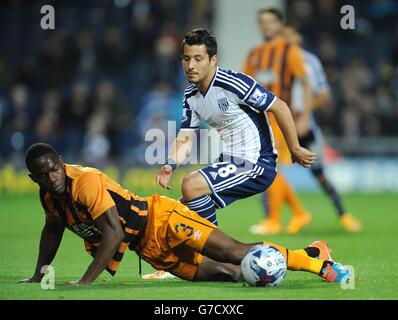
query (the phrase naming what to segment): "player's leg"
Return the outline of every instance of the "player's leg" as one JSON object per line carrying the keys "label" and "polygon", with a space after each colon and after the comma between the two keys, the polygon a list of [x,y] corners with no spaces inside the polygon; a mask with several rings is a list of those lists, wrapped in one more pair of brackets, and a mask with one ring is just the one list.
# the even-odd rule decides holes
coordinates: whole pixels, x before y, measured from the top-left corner
{"label": "player's leg", "polygon": [[202,217],[217,225],[216,208],[214,203],[210,195],[212,192],[208,184],[203,175],[196,171],[187,175],[183,178],[181,190],[183,197],[182,202],[192,210],[198,213]]}
{"label": "player's leg", "polygon": [[[250,228],[252,233],[264,235],[275,234],[279,233],[281,230],[281,214],[285,201],[289,206],[293,214],[293,218],[290,223],[287,230],[290,233],[296,233],[305,225],[309,223],[310,219],[310,215],[306,211],[294,190],[280,171],[279,171],[272,184],[266,191],[262,193],[265,214],[266,218]],[[285,141],[283,135],[275,121],[271,121],[272,127],[274,135],[275,145],[278,152],[278,163],[284,165],[291,165],[291,156]]]}
{"label": "player's leg", "polygon": [[[244,281],[241,273],[241,269],[239,265],[235,265],[228,263],[224,263],[216,261],[204,256],[197,269],[195,276],[194,281],[228,281],[235,282]],[[296,250],[293,252],[303,255],[324,260],[332,261],[330,254],[331,251],[326,243],[322,241],[316,241],[304,249]],[[269,244],[275,246],[275,244],[264,242],[264,244]]]}
{"label": "player's leg", "polygon": [[241,272],[240,266],[227,263],[223,263],[215,261],[207,257],[203,257],[203,258],[198,267],[197,271],[195,275],[194,281],[212,281],[235,282],[242,281]]}
{"label": "player's leg", "polygon": [[[228,263],[224,263],[213,260],[205,256],[203,256],[202,260],[199,265],[197,269],[195,276],[194,281],[229,281],[234,282],[243,281],[243,279],[240,266]],[[303,249],[295,250],[294,252],[307,256],[324,260],[333,261],[330,255],[331,249],[329,249],[328,244],[322,241],[316,241],[307,247]],[[275,246],[275,244],[264,242],[264,244],[270,244]]]}
{"label": "player's leg", "polygon": [[340,196],[331,182],[324,173],[323,164],[323,152],[324,148],[323,137],[319,127],[315,126],[312,131],[313,135],[312,140],[308,143],[311,149],[316,151],[319,156],[316,162],[311,169],[312,174],[317,180],[319,184],[323,190],[328,196],[331,200],[342,225],[345,230],[355,232],[360,231],[362,227],[360,222],[349,214],[347,212],[343,204],[342,200]]}
{"label": "player's leg", "polygon": [[261,194],[262,200],[265,216],[259,223],[250,227],[250,232],[254,234],[265,235],[269,235],[276,234],[280,233],[282,229],[281,222],[281,214],[285,198],[284,191],[281,187],[281,175],[279,171],[271,186]]}
{"label": "player's leg", "polygon": [[[344,276],[348,272],[347,269],[341,269],[341,265],[332,261],[327,261],[318,259],[311,257],[309,252],[304,249],[295,251],[269,242],[263,242],[263,244],[271,245],[278,249],[283,255],[286,260],[288,270],[297,271],[307,271],[321,276],[327,280],[332,282],[336,279]],[[239,265],[246,253],[250,248],[259,243],[246,244],[238,241],[228,236],[218,229],[214,229],[208,238],[202,250],[202,254],[216,261],[224,263],[229,263]]]}
{"label": "player's leg", "polygon": [[[294,234],[300,231],[305,225],[309,224],[311,220],[311,216],[309,212],[305,209],[296,192],[291,185],[282,174],[280,180],[280,189],[283,190],[284,200],[288,205],[292,213],[292,217],[287,227],[286,231],[290,234]],[[282,144],[283,148],[284,157],[283,161],[279,163],[291,166],[291,156],[289,151],[284,140]],[[272,189],[272,185],[270,189],[271,189],[270,197],[274,195],[277,191]],[[286,158],[288,154],[289,159]],[[285,139],[282,136],[281,139]]]}
{"label": "player's leg", "polygon": [[287,181],[281,172],[279,172],[271,186],[266,191],[262,193],[264,208],[266,214],[266,218],[256,225],[251,228],[252,233],[264,235],[275,234],[279,233],[281,229],[281,214],[283,206],[285,202],[289,205],[293,215],[292,219],[287,229],[287,232],[292,234],[298,232],[303,227],[309,223],[311,219],[311,215],[306,211],[295,191]]}
{"label": "player's leg", "polygon": [[311,221],[311,215],[304,207],[293,187],[289,184],[285,178],[284,179],[286,184],[285,187],[286,196],[286,200],[291,210],[293,215],[287,227],[286,232],[290,234],[294,234],[299,232],[304,226],[308,225]]}
{"label": "player's leg", "polygon": [[342,200],[340,196],[333,185],[330,181],[325,175],[322,167],[317,167],[311,170],[311,171],[314,176],[317,180],[324,191],[328,196],[331,200],[339,217],[340,222],[344,229],[351,232],[357,232],[361,230],[362,226],[360,222],[350,214],[346,210],[343,204]]}
{"label": "player's leg", "polygon": [[288,233],[293,234],[298,232],[306,225],[311,221],[311,216],[305,209],[297,194],[293,188],[288,182],[285,177],[281,174],[279,178],[281,187],[275,189],[272,184],[270,188],[269,197],[271,198],[276,196],[276,191],[277,193],[279,188],[281,193],[282,189],[283,191],[284,201],[288,204],[290,208],[292,213],[292,217],[286,230]]}
{"label": "player's leg", "polygon": [[[216,261],[238,265],[251,247],[260,243],[253,243],[249,244],[238,241],[230,237],[217,228],[210,235],[205,244],[202,251],[202,254]],[[261,243],[272,245],[281,251],[288,263],[288,268],[291,270],[301,270],[301,265],[305,265],[302,267],[306,270],[306,265],[313,263],[316,267],[308,267],[306,271],[311,271],[315,270],[315,273],[319,273],[321,267],[323,262],[319,260],[300,254],[269,242],[263,242]],[[308,263],[302,263],[303,260]]]}
{"label": "player's leg", "polygon": [[[153,219],[150,223],[148,234],[150,235],[143,245],[143,249],[140,253],[141,257],[159,270],[166,270],[184,279],[193,280],[201,261],[199,257],[206,256],[211,259],[222,263],[239,265],[248,250],[257,243],[247,244],[238,241],[221,232],[217,227],[182,204],[166,197],[159,197],[152,203]],[[310,257],[311,252],[290,250],[271,243],[283,254],[287,262],[288,269],[307,271],[322,275],[325,269],[329,275],[339,271],[329,270],[333,262],[327,262]],[[233,271],[225,265],[226,271],[218,269],[217,273],[227,274]],[[232,278],[236,279],[236,275]]]}
{"label": "player's leg", "polygon": [[312,169],[311,170],[311,171],[314,176],[317,180],[319,184],[327,195],[331,199],[334,206],[339,217],[341,217],[346,211],[343,205],[341,198],[332,184],[326,177],[324,174],[323,168],[321,167],[317,167]]}

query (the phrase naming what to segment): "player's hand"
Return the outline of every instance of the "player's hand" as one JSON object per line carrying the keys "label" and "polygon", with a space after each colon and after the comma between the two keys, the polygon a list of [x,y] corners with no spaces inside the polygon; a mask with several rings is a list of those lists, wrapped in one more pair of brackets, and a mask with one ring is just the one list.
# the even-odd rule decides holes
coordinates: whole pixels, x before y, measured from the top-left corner
{"label": "player's hand", "polygon": [[312,164],[316,161],[317,156],[316,153],[314,153],[300,146],[296,148],[292,151],[291,152],[293,164],[295,162],[299,163],[302,167],[310,168]]}
{"label": "player's hand", "polygon": [[37,283],[41,282],[41,278],[33,276],[33,277],[28,278],[17,281],[17,283]]}
{"label": "player's hand", "polygon": [[85,283],[80,280],[76,280],[72,281],[69,281],[65,283],[65,285],[70,286],[80,286],[89,285],[89,283]]}
{"label": "player's hand", "polygon": [[170,185],[169,184],[172,174],[172,167],[169,165],[164,165],[160,170],[160,171],[156,178],[156,184],[162,186],[162,187],[167,189],[171,189]]}

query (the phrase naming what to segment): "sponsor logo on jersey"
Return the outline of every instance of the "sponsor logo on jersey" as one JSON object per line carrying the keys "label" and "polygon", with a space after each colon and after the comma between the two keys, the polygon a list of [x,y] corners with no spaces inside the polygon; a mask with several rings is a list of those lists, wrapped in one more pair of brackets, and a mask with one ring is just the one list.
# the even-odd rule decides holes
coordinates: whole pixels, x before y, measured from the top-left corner
{"label": "sponsor logo on jersey", "polygon": [[233,114],[232,116],[228,115],[228,119],[227,120],[223,120],[218,122],[210,122],[209,120],[209,124],[213,127],[217,129],[221,129],[226,127],[227,126],[228,126],[236,120],[239,116],[238,114]]}

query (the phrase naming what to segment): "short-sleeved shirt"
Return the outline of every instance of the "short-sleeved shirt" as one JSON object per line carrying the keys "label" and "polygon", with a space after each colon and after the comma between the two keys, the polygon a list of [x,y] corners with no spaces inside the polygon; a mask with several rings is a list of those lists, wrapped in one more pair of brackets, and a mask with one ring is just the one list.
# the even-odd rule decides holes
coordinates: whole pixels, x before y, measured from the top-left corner
{"label": "short-sleeved shirt", "polygon": [[[263,42],[250,51],[243,68],[243,72],[251,76],[274,94],[284,101],[290,106],[291,102],[291,90],[295,79],[304,77],[306,73],[302,52],[299,46],[291,44],[284,38],[280,36],[271,41]],[[275,144],[278,151],[278,162],[281,164],[291,164],[291,156],[283,135],[276,121],[275,117],[272,114],[269,118],[275,139]]]}
{"label": "short-sleeved shirt", "polygon": [[181,130],[194,129],[199,128],[199,122],[201,118],[217,130],[224,143],[224,154],[234,157],[238,157],[256,163],[259,158],[265,159],[270,158],[276,159],[277,153],[274,148],[272,131],[269,125],[266,113],[277,98],[252,78],[242,73],[218,68],[207,91],[203,96],[194,84],[187,87],[184,93]]}
{"label": "short-sleeved shirt", "polygon": [[[311,87],[312,93],[314,97],[318,96],[322,92],[329,90],[329,86],[325,72],[323,67],[318,57],[314,54],[308,51],[303,49],[303,53],[305,64],[306,69],[308,77]],[[304,111],[304,91],[301,82],[295,82],[292,89],[292,106],[296,111],[300,112]]]}
{"label": "short-sleeved shirt", "polygon": [[300,78],[306,75],[305,65],[301,49],[299,46],[291,44],[282,37],[278,37],[271,41],[262,43],[250,52],[243,68],[243,72],[253,77],[267,89],[290,105],[291,88],[295,78]]}

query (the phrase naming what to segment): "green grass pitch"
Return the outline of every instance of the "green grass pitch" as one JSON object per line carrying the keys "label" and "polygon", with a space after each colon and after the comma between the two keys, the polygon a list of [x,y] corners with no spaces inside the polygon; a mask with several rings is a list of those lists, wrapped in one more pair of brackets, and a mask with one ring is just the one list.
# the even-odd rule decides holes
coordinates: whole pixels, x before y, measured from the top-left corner
{"label": "green grass pitch", "polygon": [[[292,248],[301,248],[315,240],[326,240],[334,250],[333,255],[334,259],[355,267],[355,289],[343,291],[338,284],[326,283],[313,274],[288,271],[285,279],[279,287],[271,288],[252,288],[240,283],[192,283],[180,280],[146,281],[140,279],[138,273],[138,260],[134,252],[127,252],[117,275],[113,278],[104,272],[91,287],[67,287],[62,284],[67,281],[80,279],[91,259],[85,252],[82,240],[65,230],[64,238],[57,256],[53,263],[56,280],[55,290],[42,290],[39,284],[16,284],[17,280],[31,276],[35,266],[41,229],[44,221],[38,198],[34,195],[16,196],[0,195],[0,299],[219,299],[398,299],[398,282],[396,270],[398,270],[397,248],[398,208],[397,194],[369,195],[350,194],[344,196],[345,203],[352,213],[360,218],[364,224],[364,230],[359,234],[348,234],[341,230],[337,219],[327,198],[321,194],[302,194],[301,198],[313,216],[313,222],[297,236],[279,235],[266,238],[249,234],[248,228],[262,216],[260,198],[253,197],[236,203],[218,213],[218,221],[225,232],[241,241],[252,242],[267,240]],[[143,273],[152,272],[151,267],[143,261]],[[290,218],[287,209],[283,216],[285,223]],[[169,196],[179,196],[170,192]]]}

